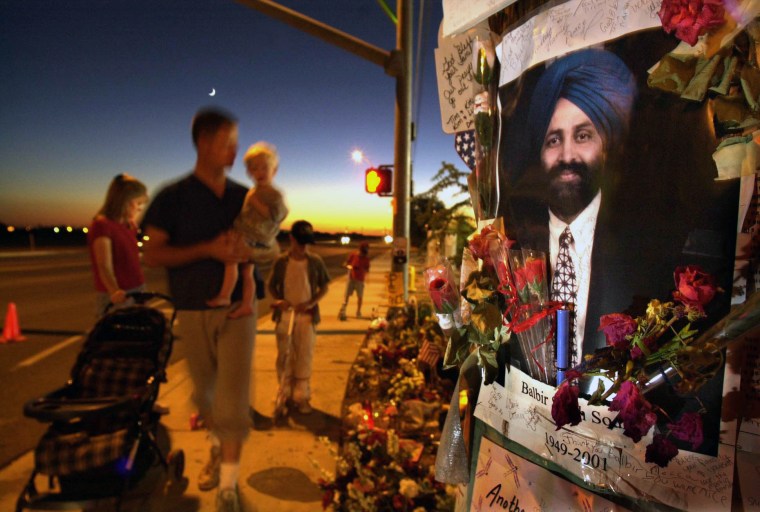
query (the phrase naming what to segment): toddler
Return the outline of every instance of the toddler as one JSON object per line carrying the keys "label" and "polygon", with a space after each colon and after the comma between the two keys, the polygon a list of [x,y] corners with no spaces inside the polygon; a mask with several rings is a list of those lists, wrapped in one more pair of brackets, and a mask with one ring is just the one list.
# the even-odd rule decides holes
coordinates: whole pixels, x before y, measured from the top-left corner
{"label": "toddler", "polygon": [[[256,263],[266,263],[274,260],[279,254],[279,246],[276,239],[280,225],[288,213],[281,192],[273,186],[272,181],[278,169],[279,159],[276,148],[271,144],[264,142],[256,142],[245,153],[244,160],[248,174],[256,185],[248,193],[240,213],[234,222],[234,228],[246,241],[252,249],[252,260]],[[243,298],[240,306],[230,313],[229,318],[237,318],[253,314],[253,297],[254,291],[253,266],[250,262],[243,265]],[[216,307],[228,306],[231,302],[231,296],[238,277],[238,264],[227,264],[225,268],[224,280],[218,295],[207,302],[209,306]]]}

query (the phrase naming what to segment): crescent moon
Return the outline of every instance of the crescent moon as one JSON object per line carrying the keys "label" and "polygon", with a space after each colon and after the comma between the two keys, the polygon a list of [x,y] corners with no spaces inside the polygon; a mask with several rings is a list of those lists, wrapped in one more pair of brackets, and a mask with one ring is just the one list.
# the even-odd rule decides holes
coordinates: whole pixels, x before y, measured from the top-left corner
{"label": "crescent moon", "polygon": [[212,90],[209,94],[209,96],[215,96],[216,93],[215,88],[212,88]]}

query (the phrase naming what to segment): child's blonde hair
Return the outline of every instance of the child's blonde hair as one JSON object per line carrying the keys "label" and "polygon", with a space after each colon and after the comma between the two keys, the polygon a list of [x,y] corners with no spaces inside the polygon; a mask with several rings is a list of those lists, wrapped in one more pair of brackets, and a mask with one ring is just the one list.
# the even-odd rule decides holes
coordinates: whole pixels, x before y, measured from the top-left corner
{"label": "child's blonde hair", "polygon": [[261,156],[268,160],[269,165],[277,169],[279,164],[279,158],[277,150],[273,144],[263,141],[259,141],[250,146],[246,152],[243,159],[246,164],[253,158]]}

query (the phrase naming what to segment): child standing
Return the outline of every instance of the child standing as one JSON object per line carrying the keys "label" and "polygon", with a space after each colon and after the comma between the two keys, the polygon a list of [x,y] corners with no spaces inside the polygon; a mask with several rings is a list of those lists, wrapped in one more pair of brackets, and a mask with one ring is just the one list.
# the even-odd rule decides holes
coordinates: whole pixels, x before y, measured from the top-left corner
{"label": "child standing", "polygon": [[274,300],[272,304],[277,344],[276,370],[280,383],[276,403],[275,418],[287,413],[286,403],[292,399],[300,414],[312,413],[310,383],[317,325],[320,321],[319,302],[327,293],[329,277],[323,258],[308,249],[308,245],[315,243],[313,227],[308,221],[300,220],[293,223],[290,233],[290,250],[275,261],[268,280],[268,289]]}
{"label": "child standing", "polygon": [[[247,172],[256,185],[246,195],[243,207],[234,224],[234,228],[253,250],[253,262],[258,263],[266,263],[275,259],[280,253],[276,238],[281,223],[287,215],[288,211],[280,191],[273,186],[273,179],[278,170],[279,158],[275,146],[265,142],[257,142],[248,149],[244,157]],[[229,318],[237,318],[253,314],[254,279],[252,274],[253,266],[250,262],[243,265],[243,294],[241,305],[229,314]],[[224,280],[218,295],[207,302],[211,307],[229,306],[231,297],[238,276],[238,264],[227,264],[225,268]]]}

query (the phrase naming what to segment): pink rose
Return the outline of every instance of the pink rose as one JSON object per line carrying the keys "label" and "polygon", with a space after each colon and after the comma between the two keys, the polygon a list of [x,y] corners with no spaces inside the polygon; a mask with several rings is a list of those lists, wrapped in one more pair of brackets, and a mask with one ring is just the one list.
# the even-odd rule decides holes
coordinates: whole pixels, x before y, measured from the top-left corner
{"label": "pink rose", "polygon": [[713,28],[718,27],[724,24],[724,8],[721,0],[663,0],[658,14],[661,20],[663,28],[667,34],[675,31],[675,36],[693,46],[697,43],[698,37]]}
{"label": "pink rose", "polygon": [[623,351],[629,347],[630,341],[625,338],[636,331],[637,325],[636,321],[628,315],[616,313],[605,315],[600,318],[600,326],[598,330],[604,332],[608,346],[612,346]]}

